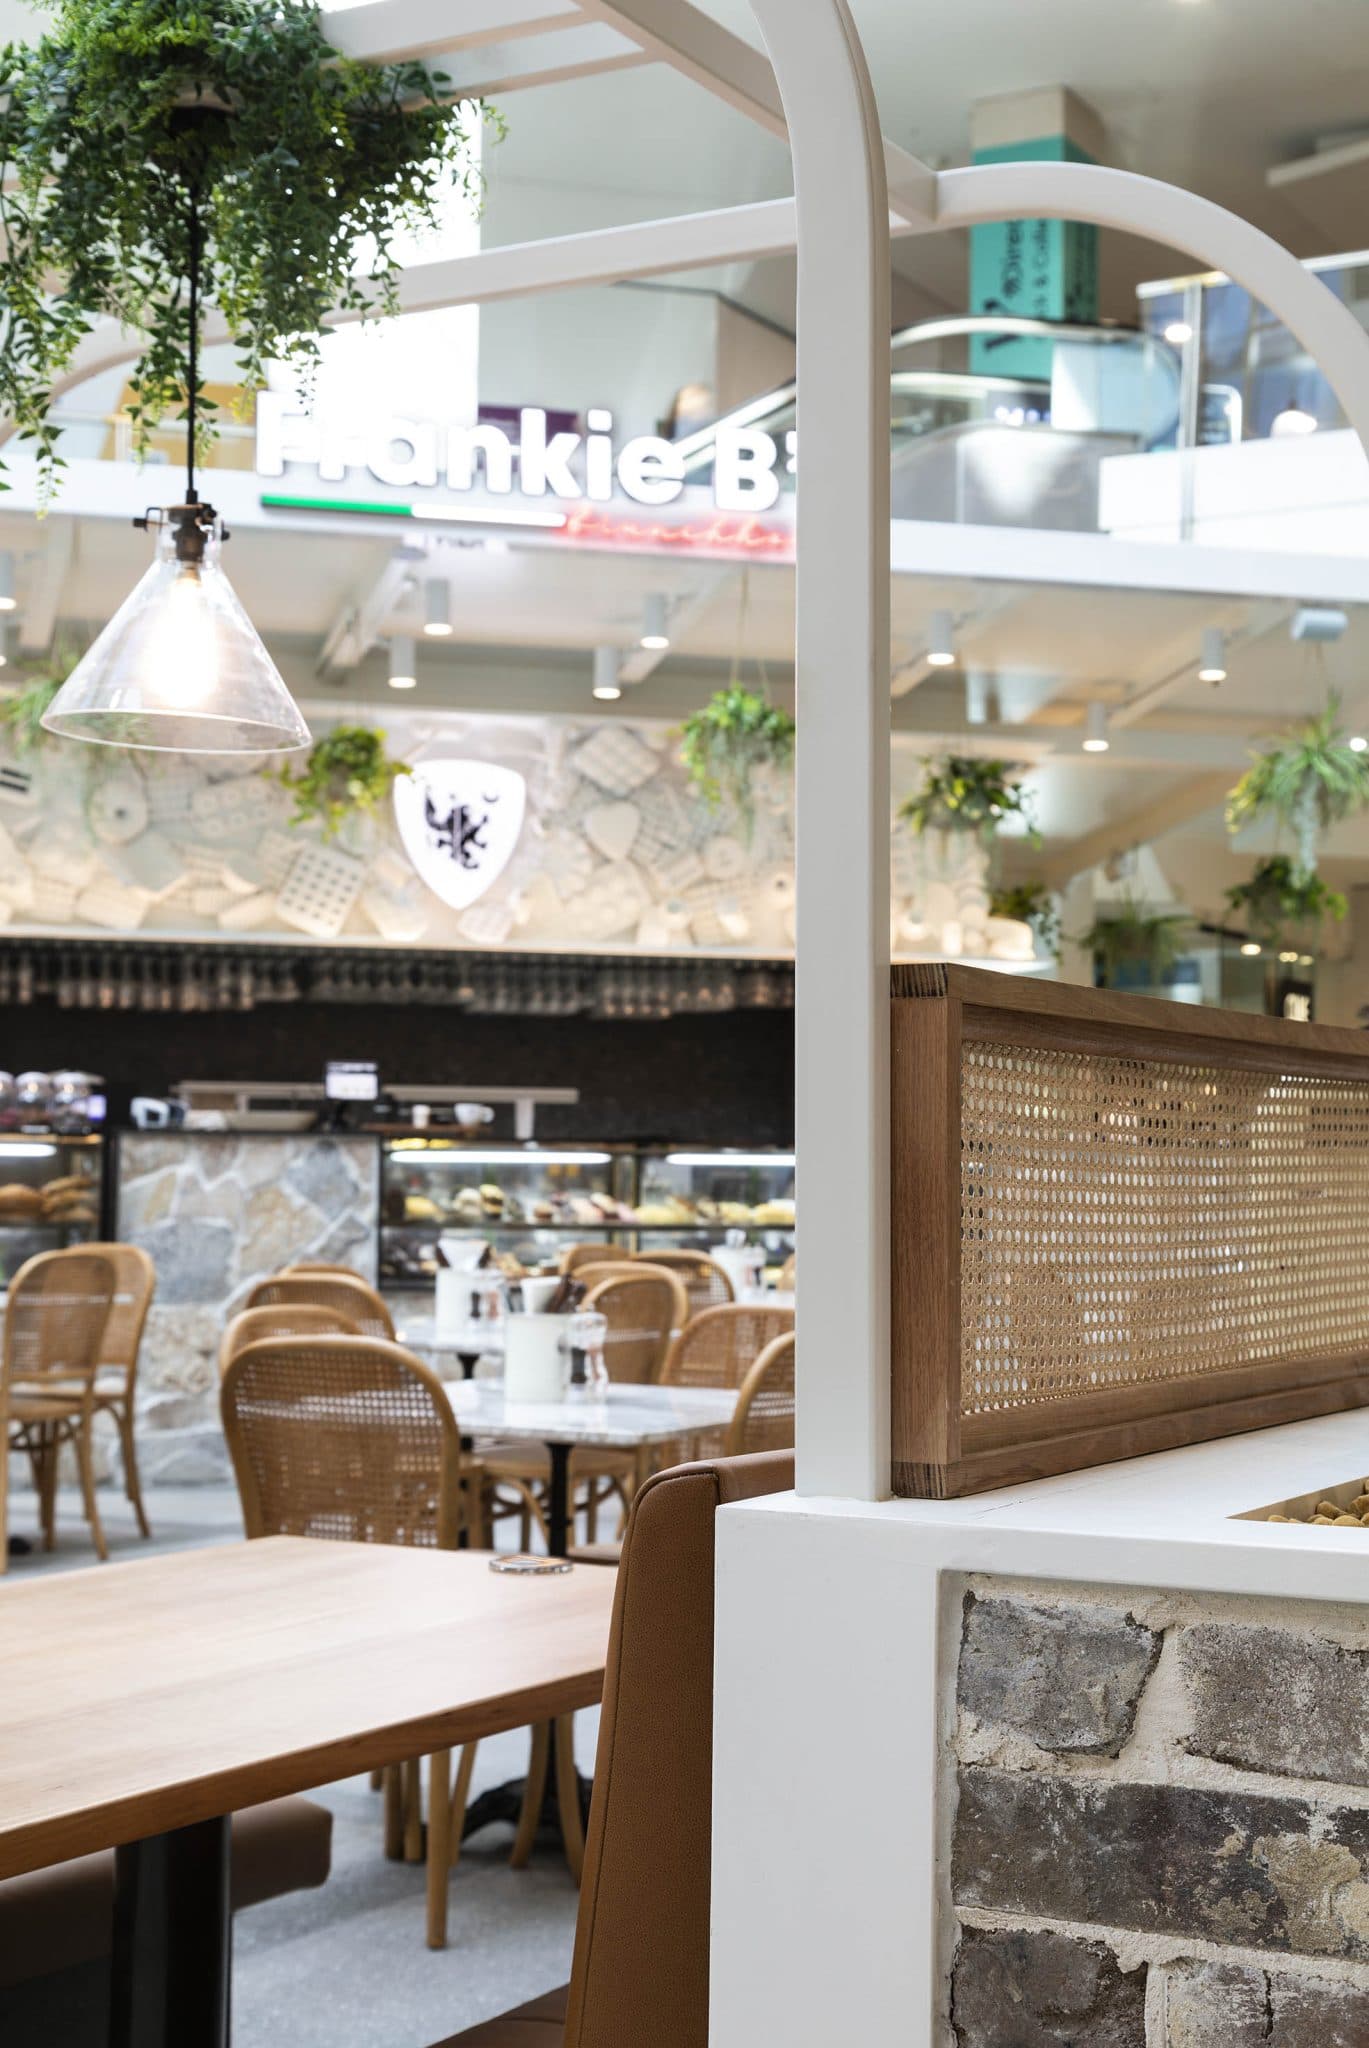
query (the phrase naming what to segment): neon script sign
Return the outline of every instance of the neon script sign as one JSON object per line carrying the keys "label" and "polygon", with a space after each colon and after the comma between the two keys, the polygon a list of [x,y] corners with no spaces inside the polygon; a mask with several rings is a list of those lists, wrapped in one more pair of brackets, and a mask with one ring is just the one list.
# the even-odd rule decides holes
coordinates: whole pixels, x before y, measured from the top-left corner
{"label": "neon script sign", "polygon": [[[642,507],[663,508],[680,501],[689,483],[683,454],[672,442],[650,434],[616,445],[611,412],[593,407],[586,416],[587,432],[551,431],[547,411],[534,407],[520,411],[518,438],[491,422],[463,427],[395,415],[361,427],[308,412],[289,394],[263,391],[257,399],[256,470],[261,477],[278,478],[297,468],[312,470],[322,482],[340,483],[359,468],[387,487],[469,493],[516,501],[519,520],[560,526],[564,520],[534,517],[538,501],[564,509],[578,504],[607,505],[622,497]],[[712,498],[718,512],[758,516],[772,509],[781,497],[782,475],[796,470],[795,437],[791,431],[783,447],[759,428],[719,428],[713,452]]]}

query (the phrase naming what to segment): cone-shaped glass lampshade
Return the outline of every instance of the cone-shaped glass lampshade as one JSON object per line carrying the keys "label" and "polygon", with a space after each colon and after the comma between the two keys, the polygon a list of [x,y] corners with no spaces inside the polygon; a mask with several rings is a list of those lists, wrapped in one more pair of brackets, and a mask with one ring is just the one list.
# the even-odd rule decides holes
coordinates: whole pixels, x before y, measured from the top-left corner
{"label": "cone-shaped glass lampshade", "polygon": [[218,524],[208,533],[200,560],[184,559],[177,553],[178,517],[174,512],[159,530],[156,560],[61,688],[41,723],[60,736],[126,747],[206,754],[240,754],[291,751],[310,746],[311,736],[299,710],[220,566]]}

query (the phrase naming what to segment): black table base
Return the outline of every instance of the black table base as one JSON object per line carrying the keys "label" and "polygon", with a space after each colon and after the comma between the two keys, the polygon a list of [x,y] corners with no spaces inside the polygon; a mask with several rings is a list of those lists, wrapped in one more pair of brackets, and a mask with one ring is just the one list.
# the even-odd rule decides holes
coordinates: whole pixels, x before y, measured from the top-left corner
{"label": "black table base", "polygon": [[134,1843],[117,1849],[109,2038],[110,2048],[226,2048],[230,2038],[231,1915],[230,1906],[231,1822],[224,1816]]}

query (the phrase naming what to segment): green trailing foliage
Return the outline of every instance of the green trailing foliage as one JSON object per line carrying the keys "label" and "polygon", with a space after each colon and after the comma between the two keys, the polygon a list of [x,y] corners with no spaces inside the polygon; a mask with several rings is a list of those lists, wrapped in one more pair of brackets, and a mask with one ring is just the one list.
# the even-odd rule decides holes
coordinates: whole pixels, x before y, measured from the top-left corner
{"label": "green trailing foliage", "polygon": [[1276,941],[1288,925],[1317,925],[1327,918],[1341,923],[1349,910],[1346,897],[1326,884],[1317,874],[1299,874],[1291,857],[1280,854],[1259,863],[1248,880],[1226,891],[1226,901],[1234,912],[1245,917],[1249,931],[1267,940]]}
{"label": "green trailing foliage", "polygon": [[[187,398],[188,298],[197,200],[202,223],[200,283],[228,321],[245,389],[260,387],[268,360],[284,361],[309,381],[324,315],[333,308],[397,311],[397,236],[438,224],[440,204],[453,183],[478,197],[468,140],[480,110],[443,97],[450,81],[418,61],[371,66],[336,56],[309,0],[57,0],[47,34],[0,51],[0,407],[36,447],[48,484],[59,464],[51,390],[96,318],[107,315],[143,339],[131,381],[137,447]],[[198,393],[201,443],[213,438],[212,406]]]}
{"label": "green trailing foliage", "polygon": [[1151,985],[1160,986],[1166,982],[1182,951],[1184,939],[1193,921],[1186,912],[1145,914],[1135,902],[1122,902],[1106,917],[1100,917],[1075,942],[1093,954],[1097,968],[1101,970],[1103,986],[1110,985],[1120,968],[1142,966]]}
{"label": "green trailing foliage", "polygon": [[1027,923],[1044,950],[1052,957],[1059,959],[1062,933],[1058,900],[1044,882],[1034,881],[996,889],[990,897],[990,915]]}
{"label": "green trailing foliage", "polygon": [[301,767],[286,764],[273,772],[273,778],[294,795],[295,805],[290,826],[321,824],[325,837],[332,837],[356,813],[373,814],[388,795],[396,777],[409,772],[408,764],[387,756],[385,733],[377,728],[339,727],[315,742]]}
{"label": "green trailing foliage", "polygon": [[680,758],[695,788],[711,810],[729,803],[750,827],[753,815],[751,783],[754,770],[761,766],[790,767],[794,756],[796,728],[794,718],[760,694],[735,685],[719,692],[685,721],[680,731]]}
{"label": "green trailing foliage", "polygon": [[54,744],[54,737],[42,726],[42,719],[81,657],[75,646],[59,643],[42,669],[31,673],[0,701],[0,736],[15,754],[22,757]]}
{"label": "green trailing foliage", "polygon": [[919,837],[929,831],[972,832],[991,842],[1008,817],[1023,819],[1031,843],[1039,846],[1040,838],[1032,817],[1030,799],[1014,765],[997,759],[951,756],[925,762],[921,787],[901,805],[898,816]]}
{"label": "green trailing foliage", "polygon": [[1369,753],[1353,750],[1339,724],[1340,699],[1332,693],[1323,711],[1291,728],[1279,743],[1260,752],[1227,797],[1225,817],[1228,831],[1233,834],[1264,816],[1272,816],[1291,831],[1294,839],[1293,876],[1300,881],[1315,875],[1321,837],[1330,827],[1369,806]]}

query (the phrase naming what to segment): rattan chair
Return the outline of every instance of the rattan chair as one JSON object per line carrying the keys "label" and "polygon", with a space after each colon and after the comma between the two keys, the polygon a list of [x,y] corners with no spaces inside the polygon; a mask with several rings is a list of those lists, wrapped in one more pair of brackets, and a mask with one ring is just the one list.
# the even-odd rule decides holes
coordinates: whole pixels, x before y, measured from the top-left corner
{"label": "rattan chair", "polygon": [[780,1268],[777,1285],[780,1290],[790,1292],[796,1290],[796,1254],[791,1252]]}
{"label": "rattan chair", "polygon": [[562,1274],[575,1273],[585,1266],[602,1264],[621,1263],[629,1256],[621,1246],[611,1245],[605,1242],[584,1242],[573,1244],[563,1250],[558,1264]]}
{"label": "rattan chair", "polygon": [[116,1295],[104,1329],[94,1403],[96,1413],[109,1413],[118,1432],[126,1496],[131,1504],[142,1536],[147,1539],[151,1533],[142,1497],[136,1446],[136,1383],[141,1344],[156,1285],[156,1269],[150,1256],[138,1246],[115,1242],[90,1242],[81,1247],[109,1258],[115,1269]]}
{"label": "rattan chair", "polygon": [[727,1434],[726,1455],[730,1457],[758,1452],[790,1449],[794,1446],[796,1337],[792,1331],[773,1339],[759,1354],[742,1384],[737,1408]]}
{"label": "rattan chair", "polygon": [[681,1249],[643,1251],[637,1255],[640,1260],[665,1267],[676,1273],[686,1289],[690,1317],[709,1307],[724,1305],[734,1301],[735,1293],[731,1279],[725,1269],[706,1252]]}
{"label": "rattan chair", "polygon": [[365,1277],[353,1267],[344,1264],[321,1261],[300,1260],[292,1262],[281,1270],[288,1273],[311,1273],[334,1274],[359,1280],[366,1285]]}
{"label": "rattan chair", "polygon": [[[108,1256],[80,1247],[40,1254],[26,1262],[9,1282],[0,1365],[0,1409],[5,1445],[28,1454],[38,1496],[44,1548],[54,1549],[58,1467],[63,1444],[74,1446],[86,1515],[98,1557],[108,1557],[95,1491],[92,1444],[97,1385],[105,1332],[118,1287],[115,1265]],[[8,1458],[0,1455],[0,1537],[6,1530]],[[0,1571],[7,1565],[7,1542],[0,1542]]]}
{"label": "rattan chair", "polygon": [[221,1338],[218,1356],[220,1379],[225,1374],[234,1357],[249,1344],[279,1337],[344,1335],[357,1336],[365,1334],[355,1320],[333,1309],[309,1304],[287,1304],[242,1309],[227,1325]]}
{"label": "rattan chair", "polygon": [[[708,1309],[693,1318],[673,1341],[661,1374],[663,1383],[713,1389],[740,1388],[759,1355],[777,1338],[794,1330],[794,1310],[788,1307],[742,1304],[733,1304]],[[696,1446],[688,1449],[677,1441],[661,1448],[656,1455],[658,1468],[679,1462],[686,1456],[703,1458],[721,1454],[726,1432],[721,1429],[699,1439]]]}
{"label": "rattan chair", "polygon": [[387,1306],[375,1289],[355,1275],[287,1270],[273,1275],[254,1286],[245,1303],[244,1308],[303,1304],[333,1309],[353,1321],[364,1335],[395,1342],[395,1328]]}
{"label": "rattan chair", "polygon": [[[274,1535],[452,1549],[479,1520],[457,1424],[441,1382],[427,1366],[395,1344],[368,1337],[296,1335],[252,1342],[230,1361],[220,1389],[223,1421],[249,1540]],[[416,1760],[385,1772],[387,1853],[423,1861],[420,1765]],[[459,1853],[476,1744],[463,1749],[451,1797],[450,1862],[442,1869],[430,1860],[427,1875],[428,1944],[446,1946],[448,1877]],[[451,1758],[443,1756],[431,1774],[433,1796],[446,1796]]]}

